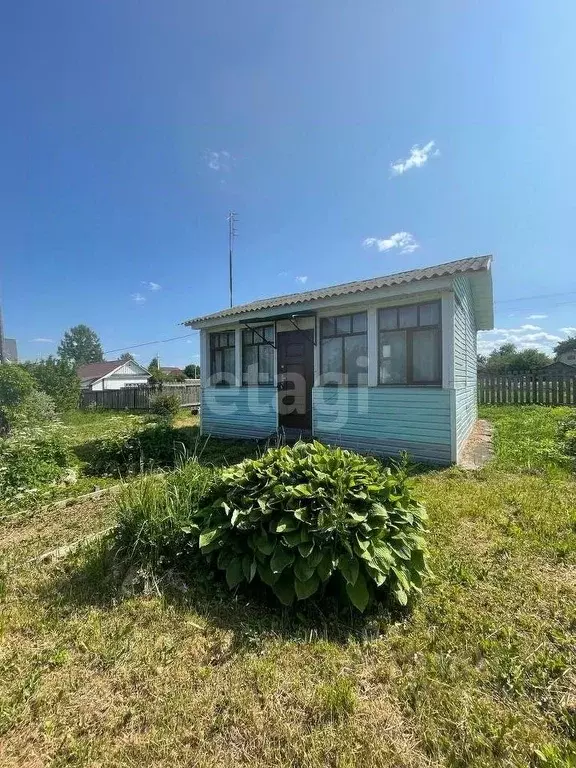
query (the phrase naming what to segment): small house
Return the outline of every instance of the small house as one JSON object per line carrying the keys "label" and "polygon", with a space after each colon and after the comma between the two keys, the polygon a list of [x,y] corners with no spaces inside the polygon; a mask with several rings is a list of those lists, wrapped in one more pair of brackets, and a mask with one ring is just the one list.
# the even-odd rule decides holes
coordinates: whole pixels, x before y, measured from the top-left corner
{"label": "small house", "polygon": [[493,327],[491,257],[485,256],[248,303],[186,321],[186,325],[200,330],[201,372],[201,430],[204,435],[241,438],[266,438],[279,432],[291,437],[308,435],[324,442],[374,454],[395,455],[404,450],[417,460],[441,464],[457,462],[463,445],[477,418],[477,378],[476,333]]}
{"label": "small house", "polygon": [[81,381],[81,389],[87,391],[95,391],[116,390],[126,388],[135,388],[147,384],[150,378],[149,372],[133,359],[128,359],[86,364],[78,367],[77,373]]}

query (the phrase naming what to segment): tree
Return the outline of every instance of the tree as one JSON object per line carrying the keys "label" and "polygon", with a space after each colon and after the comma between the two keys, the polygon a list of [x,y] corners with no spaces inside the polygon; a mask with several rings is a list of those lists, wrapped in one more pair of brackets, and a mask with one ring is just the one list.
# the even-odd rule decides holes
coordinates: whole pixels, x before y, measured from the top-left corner
{"label": "tree", "polygon": [[557,358],[562,354],[569,351],[576,350],[576,336],[572,336],[559,342],[554,348],[554,352]]}
{"label": "tree", "polygon": [[188,364],[184,369],[184,373],[187,378],[198,379],[200,378],[200,366],[197,364]]}
{"label": "tree", "polygon": [[157,356],[154,356],[147,367],[148,371],[152,372],[153,369],[159,369],[159,361]]}
{"label": "tree", "polygon": [[159,364],[158,357],[154,357],[150,362],[148,366],[148,370],[150,374],[151,378],[151,385],[161,385],[167,378],[165,374],[160,370]]}
{"label": "tree", "polygon": [[50,396],[54,401],[58,411],[63,412],[75,409],[79,406],[81,383],[74,367],[68,362],[49,356],[48,358],[37,362],[29,362],[23,363],[23,367],[32,375],[38,388]]}
{"label": "tree", "polygon": [[65,332],[58,348],[58,354],[60,358],[72,364],[76,367],[89,363],[100,362],[104,361],[103,350],[99,337],[94,331],[84,324],[80,324],[71,328]]}
{"label": "tree", "polygon": [[491,352],[484,363],[483,372],[503,374],[508,373],[520,373],[527,372],[544,367],[551,362],[551,358],[542,351],[535,349],[530,349],[518,350],[514,344],[506,343]]}
{"label": "tree", "polygon": [[134,359],[133,355],[129,352],[125,352],[120,356],[120,360],[127,362],[128,361],[133,361]]}

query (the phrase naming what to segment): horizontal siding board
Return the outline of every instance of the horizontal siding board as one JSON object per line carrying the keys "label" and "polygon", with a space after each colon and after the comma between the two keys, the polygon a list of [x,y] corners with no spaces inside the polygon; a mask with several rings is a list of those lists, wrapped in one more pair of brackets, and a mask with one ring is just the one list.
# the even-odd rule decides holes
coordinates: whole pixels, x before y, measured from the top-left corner
{"label": "horizontal siding board", "polygon": [[393,456],[404,450],[418,460],[449,464],[451,453],[450,395],[448,390],[424,388],[367,388],[330,390],[326,388],[313,388],[313,411],[314,435],[322,441],[365,452]]}
{"label": "horizontal siding board", "polygon": [[264,438],[275,432],[277,425],[277,390],[273,387],[213,387],[204,389],[202,393],[201,414],[202,433],[222,437],[253,438]]}

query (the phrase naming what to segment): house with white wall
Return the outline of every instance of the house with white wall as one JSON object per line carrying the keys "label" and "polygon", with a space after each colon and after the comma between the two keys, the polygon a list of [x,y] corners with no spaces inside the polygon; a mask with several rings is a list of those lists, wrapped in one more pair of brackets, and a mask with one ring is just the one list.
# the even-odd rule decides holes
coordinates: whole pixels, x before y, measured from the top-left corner
{"label": "house with white wall", "polygon": [[81,381],[82,390],[95,391],[115,390],[129,387],[133,388],[147,384],[150,378],[150,373],[142,366],[133,359],[125,360],[106,361],[78,366],[77,373]]}

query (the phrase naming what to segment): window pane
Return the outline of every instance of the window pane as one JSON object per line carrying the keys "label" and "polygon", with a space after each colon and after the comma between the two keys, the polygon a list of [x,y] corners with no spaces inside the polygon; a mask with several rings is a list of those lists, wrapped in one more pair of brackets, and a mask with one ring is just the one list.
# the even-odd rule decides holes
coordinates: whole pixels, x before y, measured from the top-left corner
{"label": "window pane", "polygon": [[274,348],[266,344],[260,345],[259,358],[259,368],[258,383],[265,385],[273,385],[274,357]]}
{"label": "window pane", "polygon": [[233,347],[235,346],[235,332],[229,332],[227,335],[228,338],[227,343],[228,346]]}
{"label": "window pane", "polygon": [[243,373],[243,383],[249,385],[255,385],[258,383],[257,346],[253,345],[243,347],[242,363]]}
{"label": "window pane", "polygon": [[352,329],[354,333],[362,333],[366,332],[367,328],[367,316],[364,312],[353,315],[353,327]]}
{"label": "window pane", "polygon": [[417,327],[418,323],[418,308],[415,304],[411,306],[403,307],[399,307],[399,327],[402,328]]}
{"label": "window pane", "polygon": [[347,315],[348,316],[341,316],[336,318],[336,332],[339,334],[345,334],[350,333],[351,320],[351,316]]}
{"label": "window pane", "polygon": [[334,318],[327,318],[322,320],[321,327],[321,333],[323,337],[333,336],[335,333],[335,322]]}
{"label": "window pane", "polygon": [[419,305],[420,307],[419,326],[434,325],[438,325],[440,321],[440,307],[438,302]]}
{"label": "window pane", "polygon": [[323,383],[341,383],[343,374],[342,347],[342,341],[339,337],[323,340],[321,347],[321,371],[323,378]]}
{"label": "window pane", "polygon": [[224,372],[230,376],[234,376],[235,372],[235,353],[234,348],[227,348],[223,351],[224,361]]}
{"label": "window pane", "polygon": [[272,342],[273,342],[274,338],[274,326],[267,326],[264,328],[264,332],[263,334],[266,340]]}
{"label": "window pane", "polygon": [[440,368],[440,357],[439,352],[440,332],[436,329],[413,331],[412,349],[413,369],[413,380],[418,383],[435,382],[439,382],[441,377]]}
{"label": "window pane", "polygon": [[379,381],[383,384],[399,384],[406,383],[406,338],[405,333],[399,331],[395,332],[380,332],[380,362]]}
{"label": "window pane", "polygon": [[379,322],[381,330],[393,329],[397,329],[397,308],[391,309],[383,309],[379,311]]}
{"label": "window pane", "polygon": [[243,345],[249,345],[253,343],[253,335],[252,331],[247,330],[243,330]]}
{"label": "window pane", "polygon": [[210,333],[210,343],[212,348],[214,348],[218,346],[218,334],[214,333]]}
{"label": "window pane", "polygon": [[367,335],[359,335],[357,336],[349,336],[344,338],[345,367],[347,375],[347,381],[349,386],[367,386],[367,364],[368,360],[367,355]]}

